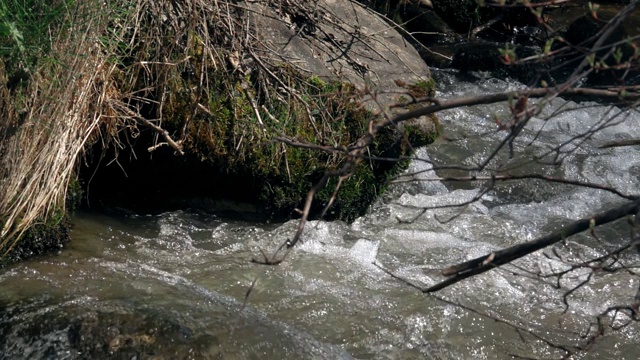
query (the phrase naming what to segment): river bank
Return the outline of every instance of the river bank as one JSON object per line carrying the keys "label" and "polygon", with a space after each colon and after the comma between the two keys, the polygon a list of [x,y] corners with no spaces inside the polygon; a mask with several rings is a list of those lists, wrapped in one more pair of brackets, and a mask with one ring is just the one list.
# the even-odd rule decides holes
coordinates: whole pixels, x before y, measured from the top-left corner
{"label": "river bank", "polygon": [[[299,216],[294,209],[302,206],[307,192],[325,173],[334,171],[354,156],[342,150],[366,137],[368,124],[380,117],[380,110],[404,96],[427,96],[435,91],[428,68],[413,48],[404,44],[401,36],[377,15],[358,5],[327,3],[312,10],[309,3],[291,3],[282,8],[271,2],[249,3],[239,7],[226,1],[213,4],[198,0],[180,2],[55,2],[39,8],[20,8],[20,2],[10,2],[16,9],[2,13],[1,28],[8,51],[0,65],[0,92],[3,110],[0,178],[5,189],[0,200],[0,218],[3,222],[0,251],[7,256],[17,243],[25,246],[21,254],[38,253],[37,248],[50,243],[55,251],[66,240],[65,231],[49,231],[44,242],[40,233],[28,233],[35,225],[65,228],[67,195],[81,193],[83,206],[175,208],[200,205],[211,210],[222,204],[243,204],[268,218],[287,218]],[[350,221],[363,214],[385,187],[385,180],[402,169],[402,164],[372,162],[352,167],[349,175],[352,180],[341,183],[341,197],[333,197],[336,179],[316,194],[317,203],[308,210],[316,217],[330,201],[334,204],[326,216]],[[368,156],[402,157],[434,140],[440,131],[436,116],[426,116],[383,131],[367,147]],[[336,147],[331,155],[285,144],[292,141]],[[365,101],[369,85],[399,92],[397,96],[377,95]],[[49,27],[53,35],[43,40],[34,24]],[[290,22],[295,15],[307,13],[311,19]],[[343,40],[349,38],[358,40],[350,45]],[[325,17],[311,15],[320,10]]]}
{"label": "river bank", "polygon": [[[18,242],[25,248],[13,253],[15,259],[61,247],[66,241],[66,204],[70,197],[90,207],[121,207],[164,210],[191,207],[212,210],[251,210],[259,217],[283,219],[300,216],[307,193],[327,174],[342,172],[343,181],[333,176],[315,194],[307,215],[354,221],[385,191],[387,181],[405,167],[414,148],[432,143],[443,131],[435,114],[383,125],[389,117],[420,108],[411,100],[432,98],[436,91],[427,64],[457,68],[467,74],[483,70],[495,76],[516,78],[534,87],[560,82],[573,69],[560,64],[571,57],[563,52],[554,62],[521,60],[560,51],[556,44],[584,47],[582,34],[595,34],[624,6],[606,4],[596,9],[582,1],[544,8],[539,14],[526,7],[481,7],[473,1],[408,3],[362,1],[366,6],[328,3],[313,9],[306,3],[277,6],[270,2],[237,6],[224,2],[213,5],[197,0],[180,3],[162,2],[157,8],[145,3],[109,2],[106,7],[92,3],[52,3],[38,12],[41,24],[49,24],[56,34],[45,41],[29,24],[37,14],[10,10],[0,20],[8,51],[2,59],[1,92],[3,105],[2,180],[6,191],[0,205],[3,223],[1,249],[6,256]],[[639,79],[636,70],[609,69],[604,61],[584,79],[584,84],[597,84],[623,73],[630,87]],[[632,34],[633,15],[608,42],[615,43]],[[629,57],[632,43],[620,45],[620,56]],[[540,32],[545,20],[555,25],[554,32]],[[83,24],[85,32],[70,32],[75,20]],[[465,38],[465,26],[474,29]],[[339,186],[341,196],[333,196]]]}

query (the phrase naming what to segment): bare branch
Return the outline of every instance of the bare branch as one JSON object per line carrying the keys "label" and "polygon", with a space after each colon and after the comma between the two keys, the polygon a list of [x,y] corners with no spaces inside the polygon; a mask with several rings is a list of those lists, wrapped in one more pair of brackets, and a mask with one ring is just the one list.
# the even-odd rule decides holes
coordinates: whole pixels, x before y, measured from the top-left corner
{"label": "bare branch", "polygon": [[[568,237],[587,230],[591,227],[593,222],[598,225],[605,224],[635,213],[640,209],[640,200],[634,200],[618,207],[599,213],[591,217],[574,222],[566,226],[561,230],[540,238],[521,244],[517,245],[462,263],[446,268],[442,270],[442,275],[451,277],[424,290],[424,292],[434,292],[445,288],[467,278],[483,273],[556,243]],[[494,260],[486,263],[484,262],[492,255]]]}
{"label": "bare branch", "polygon": [[[395,180],[391,183],[424,182],[438,181],[451,182],[462,182],[485,181],[510,181],[530,179],[542,180],[548,182],[560,183],[570,185],[607,191],[625,199],[632,200],[638,199],[638,196],[634,195],[628,195],[621,192],[614,188],[598,184],[560,178],[539,174],[527,174],[519,175],[503,174],[505,175],[485,176],[448,177],[437,177],[426,179],[417,179]],[[403,175],[400,177],[405,177],[408,175]]]}

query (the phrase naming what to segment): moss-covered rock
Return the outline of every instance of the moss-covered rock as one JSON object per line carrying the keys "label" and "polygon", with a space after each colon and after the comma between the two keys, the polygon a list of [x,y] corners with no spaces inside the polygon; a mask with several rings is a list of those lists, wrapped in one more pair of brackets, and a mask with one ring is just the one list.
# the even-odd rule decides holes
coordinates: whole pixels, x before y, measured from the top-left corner
{"label": "moss-covered rock", "polygon": [[69,232],[71,228],[70,217],[80,204],[82,197],[82,190],[78,180],[74,177],[68,187],[65,203],[65,209],[59,209],[53,212],[53,216],[36,222],[33,226],[30,227],[16,239],[9,239],[4,247],[0,249],[0,268],[14,262],[27,259],[35,256],[54,253],[62,249],[69,240]]}
{"label": "moss-covered rock", "polygon": [[18,240],[14,246],[10,248],[8,254],[0,259],[0,268],[12,262],[23,260],[35,256],[55,252],[62,249],[69,239],[69,234],[70,224],[67,216],[53,220],[43,224],[36,224],[28,229]]}
{"label": "moss-covered rock", "polygon": [[[412,91],[426,94],[435,90],[429,71],[413,48],[407,47],[400,36],[374,15],[354,5],[323,1],[323,10],[332,16],[314,17],[309,3],[301,2],[281,7],[268,3],[250,3],[250,11],[236,15],[254,24],[244,36],[245,27],[238,28],[238,40],[211,35],[218,22],[170,33],[166,22],[130,35],[143,37],[145,31],[167,31],[167,36],[158,37],[154,46],[144,44],[122,53],[162,59],[177,66],[137,66],[143,59],[118,62],[122,75],[114,80],[131,94],[146,91],[146,102],[133,100],[130,106],[138,109],[145,118],[160,119],[164,135],[143,128],[126,142],[131,146],[117,148],[117,167],[112,163],[86,169],[83,178],[92,178],[89,202],[95,206],[101,202],[135,207],[135,201],[162,211],[165,207],[212,203],[201,199],[221,199],[253,204],[258,211],[275,216],[291,216],[324,173],[341,167],[349,158],[347,148],[367,134],[369,124],[393,99],[385,94],[368,96],[375,88],[397,89],[394,80],[401,79],[413,85]],[[349,221],[362,214],[384,188],[384,180],[397,168],[372,161],[361,161],[347,180],[343,182],[328,216]],[[434,132],[420,133],[428,127],[409,126],[405,132],[390,128],[366,153],[374,157],[383,154],[408,155],[412,148],[408,142],[415,140],[414,146],[421,146],[433,140]],[[337,180],[332,179],[316,196],[313,211],[316,215],[333,197]],[[178,141],[185,156],[175,157],[175,148],[154,146],[151,154],[147,150],[157,137],[161,143],[166,134]],[[149,8],[150,12],[165,14],[178,10],[168,7],[164,9]],[[246,37],[254,40],[247,49],[232,41],[245,41]],[[290,23],[279,18],[292,19]]]}
{"label": "moss-covered rock", "polygon": [[464,72],[475,71],[484,71],[489,72],[494,76],[502,78],[506,77],[510,77],[524,83],[529,83],[537,79],[544,74],[545,64],[540,64],[531,62],[518,64],[514,63],[519,59],[534,56],[538,54],[539,49],[534,47],[501,45],[494,43],[482,41],[475,41],[458,46],[452,62],[452,67],[460,70]]}
{"label": "moss-covered rock", "polygon": [[[184,92],[173,91],[174,98],[164,107],[165,129],[174,133],[185,128],[184,144],[185,156],[177,157],[165,149],[151,157],[138,157],[134,162],[120,162],[126,169],[126,178],[117,167],[110,173],[101,168],[92,184],[92,194],[109,205],[136,207],[127,201],[137,198],[146,205],[143,211],[160,211],[169,206],[203,206],[215,210],[221,203],[201,201],[203,198],[228,200],[254,204],[254,210],[270,216],[296,216],[294,210],[301,206],[309,189],[317,183],[325,172],[340,167],[346,160],[346,153],[340,151],[367,132],[367,126],[373,115],[353,99],[357,90],[352,84],[335,80],[324,80],[316,76],[303,79],[289,69],[282,68],[279,75],[294,86],[302,101],[271,107],[270,111],[263,106],[251,106],[252,101],[278,97],[277,91],[261,93],[250,77],[238,83],[221,81],[211,88],[208,109],[192,117],[190,103],[183,99]],[[327,217],[351,221],[365,212],[370,204],[385,190],[387,178],[401,170],[407,161],[396,163],[367,161],[360,163],[348,180],[343,182]],[[413,148],[433,142],[439,130],[432,117],[406,123],[402,130],[386,129],[377,139],[369,156],[398,157],[409,155]],[[317,215],[333,197],[337,180],[333,179],[317,193],[312,213]],[[432,80],[406,85],[414,97],[433,95],[435,85]],[[275,139],[281,136],[299,144],[334,148],[335,152],[326,152],[288,145]],[[213,72],[207,76],[222,79],[223,75]],[[119,196],[108,190],[119,189]]]}

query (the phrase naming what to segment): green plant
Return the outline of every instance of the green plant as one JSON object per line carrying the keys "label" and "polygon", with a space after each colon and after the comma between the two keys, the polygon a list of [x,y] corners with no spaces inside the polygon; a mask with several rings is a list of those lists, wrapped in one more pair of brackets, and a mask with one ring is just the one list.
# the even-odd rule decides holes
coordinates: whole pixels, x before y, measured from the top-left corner
{"label": "green plant", "polygon": [[34,70],[39,59],[49,54],[56,33],[71,26],[71,19],[69,15],[75,5],[75,0],[42,1],[34,0],[7,0],[0,3],[0,55],[15,69],[8,69],[10,71],[21,68],[29,72]]}

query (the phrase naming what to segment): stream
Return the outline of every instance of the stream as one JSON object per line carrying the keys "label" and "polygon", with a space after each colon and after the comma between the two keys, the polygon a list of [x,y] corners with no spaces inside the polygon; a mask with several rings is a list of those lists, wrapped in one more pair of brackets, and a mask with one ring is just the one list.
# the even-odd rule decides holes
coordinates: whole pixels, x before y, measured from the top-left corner
{"label": "stream", "polygon": [[[86,211],[75,214],[70,245],[59,253],[16,264],[0,271],[0,359],[424,359],[503,359],[515,355],[540,358],[559,358],[565,353],[494,318],[531,330],[552,344],[578,344],[595,317],[609,306],[631,303],[640,283],[640,278],[628,272],[595,275],[588,284],[570,295],[566,312],[562,294],[586,279],[589,271],[579,269],[563,278],[560,289],[525,275],[524,270],[547,273],[568,267],[545,249],[508,266],[461,282],[432,296],[423,294],[380,268],[423,288],[443,279],[436,270],[559,230],[560,226],[622,202],[616,195],[599,190],[547,183],[535,180],[500,183],[477,202],[463,208],[442,208],[421,213],[420,207],[458,204],[475,198],[483,183],[442,183],[428,162],[415,160],[407,171],[416,182],[395,184],[373,207],[353,223],[314,221],[307,224],[302,243],[278,266],[257,265],[251,259],[261,259],[261,249],[269,254],[294,234],[299,222],[261,223],[195,211],[184,210],[152,215],[115,211],[109,214]],[[537,118],[532,120],[514,144],[514,157],[501,153],[489,166],[514,166],[512,173],[533,172],[604,184],[628,194],[640,193],[640,152],[637,146],[602,149],[597,147],[607,141],[640,137],[640,114],[594,104],[572,110],[578,104],[556,98]],[[439,114],[448,138],[417,152],[418,157],[442,164],[474,164],[482,161],[506,134],[496,131],[495,117],[509,117],[506,104],[452,110]],[[598,240],[586,233],[570,238],[556,249],[568,259],[599,256],[628,240],[630,228],[625,219],[597,229]],[[636,322],[617,331],[608,331],[587,351],[575,357],[587,359],[637,359],[640,327]],[[468,81],[449,71],[436,73],[441,98],[503,91],[523,86],[517,83],[490,78]],[[524,164],[525,160],[565,141],[567,149],[573,149],[569,140],[605,117],[616,115],[614,122],[591,136],[557,166]],[[455,170],[438,171],[439,176],[474,175]],[[638,255],[629,253],[625,260],[638,266]],[[552,121],[543,119],[555,110],[562,109]]]}

